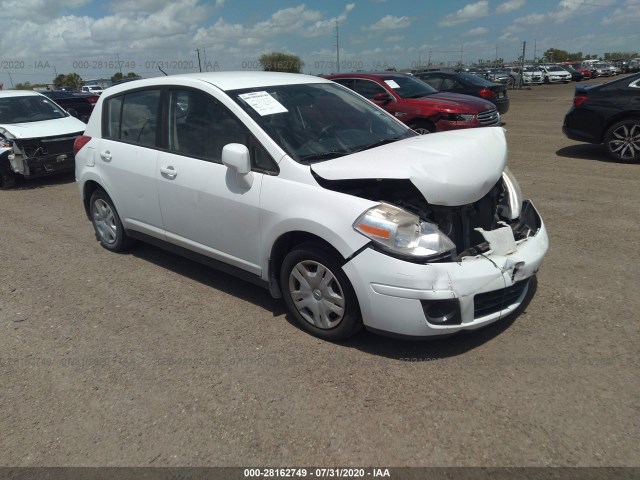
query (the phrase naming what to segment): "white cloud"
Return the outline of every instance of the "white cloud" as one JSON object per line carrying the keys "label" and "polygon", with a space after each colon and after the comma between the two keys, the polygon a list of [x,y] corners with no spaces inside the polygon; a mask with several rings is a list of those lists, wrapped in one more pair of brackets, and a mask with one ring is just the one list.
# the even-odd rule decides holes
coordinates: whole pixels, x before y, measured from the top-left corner
{"label": "white cloud", "polygon": [[589,0],[560,0],[558,6],[554,12],[550,14],[550,18],[557,23],[563,23],[578,16],[588,15],[607,7],[614,5],[617,0],[600,0],[596,3]]}
{"label": "white cloud", "polygon": [[388,42],[399,42],[405,39],[405,36],[403,35],[393,35],[385,38],[384,40]]}
{"label": "white cloud", "polygon": [[496,14],[503,14],[511,12],[517,10],[521,8],[526,4],[526,0],[508,0],[496,6]]}
{"label": "white cloud", "polygon": [[481,1],[467,5],[455,13],[447,15],[440,20],[438,24],[440,26],[451,26],[464,23],[479,18],[485,17],[489,15],[489,4],[488,0],[481,0]]}
{"label": "white cloud", "polygon": [[626,5],[616,9],[610,14],[604,17],[601,22],[604,25],[617,25],[619,26],[632,24],[637,25],[640,21],[640,4],[630,2],[632,1],[627,0]]}
{"label": "white cloud", "polygon": [[512,22],[517,25],[534,25],[542,23],[548,18],[545,14],[530,14],[516,19]]}
{"label": "white cloud", "polygon": [[487,28],[483,27],[478,27],[468,31],[465,35],[468,36],[473,36],[482,35],[486,34],[489,30]]}
{"label": "white cloud", "polygon": [[390,15],[386,15],[375,23],[367,27],[362,28],[366,30],[377,31],[400,29],[408,27],[414,20],[406,16],[398,17]]}

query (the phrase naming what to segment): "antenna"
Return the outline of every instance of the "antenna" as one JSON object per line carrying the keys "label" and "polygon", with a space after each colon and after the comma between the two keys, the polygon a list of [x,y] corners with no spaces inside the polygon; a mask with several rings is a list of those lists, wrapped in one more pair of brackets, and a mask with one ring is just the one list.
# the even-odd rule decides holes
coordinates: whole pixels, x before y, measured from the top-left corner
{"label": "antenna", "polygon": [[335,21],[336,25],[336,46],[337,66],[337,73],[341,72],[340,71],[340,66],[339,45],[339,24],[338,20]]}

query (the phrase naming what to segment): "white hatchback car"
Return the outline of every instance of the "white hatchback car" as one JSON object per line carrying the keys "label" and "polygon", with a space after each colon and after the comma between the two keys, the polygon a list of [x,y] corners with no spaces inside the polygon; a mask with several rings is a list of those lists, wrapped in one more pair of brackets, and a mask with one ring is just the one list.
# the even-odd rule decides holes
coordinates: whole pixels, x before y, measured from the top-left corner
{"label": "white hatchback car", "polygon": [[348,337],[362,328],[403,336],[431,336],[484,326],[513,312],[526,296],[530,279],[539,268],[548,246],[546,229],[533,204],[522,199],[519,185],[506,166],[507,148],[503,129],[470,129],[420,136],[361,96],[331,81],[312,76],[266,72],[215,72],[145,79],[112,87],[101,96],[82,136],[76,142],[76,176],[86,211],[101,245],[114,252],[129,247],[133,239],[142,239],[228,271],[268,288],[274,297],[283,297],[289,312],[301,327],[316,336],[333,340]]}

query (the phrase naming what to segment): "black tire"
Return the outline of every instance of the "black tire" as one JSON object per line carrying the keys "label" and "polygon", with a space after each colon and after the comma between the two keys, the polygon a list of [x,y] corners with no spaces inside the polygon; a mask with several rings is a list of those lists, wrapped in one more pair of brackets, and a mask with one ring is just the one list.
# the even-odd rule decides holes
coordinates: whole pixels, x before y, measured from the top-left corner
{"label": "black tire", "polygon": [[604,139],[604,144],[610,157],[616,160],[626,162],[640,162],[640,118],[629,118],[616,123],[609,128],[606,133]]}
{"label": "black tire", "polygon": [[105,249],[114,252],[120,252],[128,249],[132,246],[133,241],[126,233],[112,201],[104,190],[98,189],[90,196],[89,207],[90,216],[95,232],[96,238]]}
{"label": "black tire", "polygon": [[416,121],[416,122],[408,126],[421,135],[433,133],[436,131],[435,126],[431,122],[425,121]]}
{"label": "black tire", "polygon": [[5,190],[13,188],[16,184],[17,176],[10,168],[8,161],[5,156],[5,158],[0,158],[0,190]]}
{"label": "black tire", "polygon": [[315,243],[307,243],[299,246],[287,254],[281,267],[280,278],[281,291],[289,312],[299,326],[316,337],[333,341],[346,339],[359,331],[362,326],[356,294],[347,277],[343,272],[341,259],[327,248]]}

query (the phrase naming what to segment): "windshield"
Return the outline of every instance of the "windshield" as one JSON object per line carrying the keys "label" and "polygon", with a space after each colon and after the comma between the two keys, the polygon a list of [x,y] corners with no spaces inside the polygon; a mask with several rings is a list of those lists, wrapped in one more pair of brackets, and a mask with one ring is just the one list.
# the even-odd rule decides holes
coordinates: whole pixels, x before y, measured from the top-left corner
{"label": "windshield", "polygon": [[24,96],[0,98],[0,123],[7,124],[34,122],[62,118],[68,115],[57,105],[49,99],[38,95],[39,96]]}
{"label": "windshield", "polygon": [[412,76],[406,75],[398,75],[396,76],[385,76],[381,78],[389,88],[390,88],[399,96],[404,99],[419,98],[438,93],[438,91],[425,83]]}
{"label": "windshield", "polygon": [[495,84],[490,81],[476,75],[471,74],[463,72],[457,74],[462,80],[473,85],[480,86],[492,86]]}
{"label": "windshield", "polygon": [[363,99],[344,87],[334,84],[319,83],[266,87],[229,91],[228,95],[248,113],[274,141],[296,161],[306,164],[327,160],[417,135],[417,134],[391,117],[373,104]]}
{"label": "windshield", "polygon": [[564,71],[563,68],[562,68],[558,66],[550,66],[546,68],[548,69],[546,70],[551,71]]}

